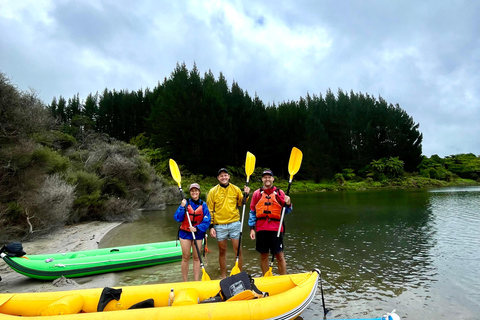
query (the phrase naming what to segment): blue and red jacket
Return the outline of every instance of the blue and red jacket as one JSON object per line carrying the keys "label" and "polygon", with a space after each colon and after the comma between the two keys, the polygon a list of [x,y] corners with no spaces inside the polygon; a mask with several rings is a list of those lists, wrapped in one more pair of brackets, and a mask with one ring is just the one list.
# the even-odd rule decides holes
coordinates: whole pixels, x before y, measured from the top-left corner
{"label": "blue and red jacket", "polygon": [[[208,228],[211,222],[211,217],[210,212],[206,203],[202,200],[195,201],[188,198],[186,206],[187,210],[190,214],[190,218],[193,226],[197,228],[197,232],[195,232],[195,238],[198,240],[203,239]],[[189,226],[185,208],[180,205],[176,211],[174,215],[174,219],[178,222],[182,223],[180,227],[179,234],[179,238],[184,239],[193,239],[192,235],[189,229]]]}

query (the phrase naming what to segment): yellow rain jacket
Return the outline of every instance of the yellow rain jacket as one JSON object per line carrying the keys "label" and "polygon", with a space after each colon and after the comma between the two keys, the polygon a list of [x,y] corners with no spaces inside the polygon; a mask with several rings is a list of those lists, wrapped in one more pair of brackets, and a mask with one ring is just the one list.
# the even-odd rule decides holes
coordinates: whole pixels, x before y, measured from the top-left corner
{"label": "yellow rain jacket", "polygon": [[243,193],[240,188],[230,183],[229,183],[227,187],[223,187],[219,184],[214,187],[208,192],[207,199],[207,203],[212,219],[212,224],[226,224],[238,221],[240,221],[240,216],[238,208],[243,204]]}

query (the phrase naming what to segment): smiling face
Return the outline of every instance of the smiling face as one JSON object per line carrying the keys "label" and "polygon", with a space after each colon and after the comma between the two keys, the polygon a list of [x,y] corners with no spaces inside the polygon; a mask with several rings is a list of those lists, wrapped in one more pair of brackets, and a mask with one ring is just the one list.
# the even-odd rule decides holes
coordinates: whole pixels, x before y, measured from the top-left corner
{"label": "smiling face", "polygon": [[229,174],[225,172],[221,172],[217,177],[218,181],[223,185],[225,185],[229,183],[230,176]]}
{"label": "smiling face", "polygon": [[268,174],[266,174],[262,176],[262,180],[264,189],[268,189],[272,187],[273,187],[274,177]]}
{"label": "smiling face", "polygon": [[196,201],[197,200],[199,199],[200,194],[200,190],[196,189],[198,188],[193,188],[191,189],[190,190],[190,195],[192,199]]}

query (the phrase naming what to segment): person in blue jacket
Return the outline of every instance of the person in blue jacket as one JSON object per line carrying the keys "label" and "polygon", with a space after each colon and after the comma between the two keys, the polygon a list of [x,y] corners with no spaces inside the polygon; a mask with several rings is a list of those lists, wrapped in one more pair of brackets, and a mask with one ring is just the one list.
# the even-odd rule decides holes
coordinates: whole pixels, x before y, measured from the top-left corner
{"label": "person in blue jacket", "polygon": [[[193,271],[195,281],[198,281],[200,276],[200,263],[199,254],[195,246],[192,233],[194,233],[199,250],[202,246],[202,241],[211,223],[211,216],[207,205],[204,201],[200,199],[200,187],[198,183],[192,183],[189,187],[190,199],[183,199],[180,205],[174,214],[174,218],[177,222],[181,222],[179,233],[179,237],[182,250],[182,257],[181,268],[183,281],[187,281],[189,268],[190,252],[193,254]],[[187,214],[190,216],[190,224],[189,222]]]}

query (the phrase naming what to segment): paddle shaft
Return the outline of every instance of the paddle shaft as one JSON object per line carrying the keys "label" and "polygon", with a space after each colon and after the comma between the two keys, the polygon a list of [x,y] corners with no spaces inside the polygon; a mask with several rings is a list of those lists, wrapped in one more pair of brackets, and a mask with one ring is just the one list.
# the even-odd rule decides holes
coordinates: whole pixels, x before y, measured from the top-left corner
{"label": "paddle shaft", "polygon": [[[238,246],[237,251],[236,260],[238,260],[240,252],[241,246],[242,237],[242,233],[244,218],[246,203],[248,194],[246,193],[244,193],[243,204],[242,215],[241,220],[241,224],[239,238]],[[246,185],[248,187],[249,180],[247,178]]]}
{"label": "paddle shaft", "polygon": [[[281,218],[277,234],[276,241],[279,239],[283,222],[283,220],[286,208],[286,202],[285,202],[283,207],[282,210]],[[273,251],[270,265],[270,268],[274,267],[273,266],[275,255]],[[286,194],[288,197],[289,193],[292,180],[291,181],[290,179]]]}
{"label": "paddle shaft", "polygon": [[[285,201],[283,208],[282,207],[282,212],[279,227],[277,234],[277,238],[279,238],[280,237],[281,229],[282,226],[285,213],[286,206],[287,206],[286,202]],[[290,189],[292,181],[293,180],[289,180],[289,182],[286,195],[287,197],[289,194]]]}

